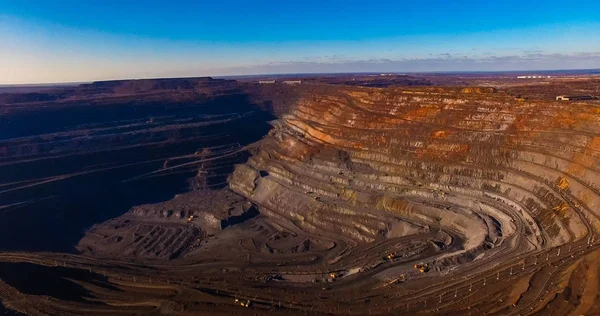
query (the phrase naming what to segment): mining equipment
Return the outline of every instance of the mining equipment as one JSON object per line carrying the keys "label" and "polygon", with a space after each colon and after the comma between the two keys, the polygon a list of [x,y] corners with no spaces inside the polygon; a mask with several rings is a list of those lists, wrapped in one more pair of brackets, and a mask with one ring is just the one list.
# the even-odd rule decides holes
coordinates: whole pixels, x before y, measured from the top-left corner
{"label": "mining equipment", "polygon": [[236,298],[234,302],[237,304],[240,304],[240,306],[245,307],[249,307],[251,305],[251,301],[249,300],[245,300],[247,301],[240,300]]}
{"label": "mining equipment", "polygon": [[414,268],[419,270],[420,273],[425,273],[429,272],[429,268],[428,264],[424,263],[419,263],[414,265]]}
{"label": "mining equipment", "polygon": [[343,274],[342,272],[331,272],[329,275],[331,281],[334,281],[335,279],[340,277],[344,275]]}
{"label": "mining equipment", "polygon": [[557,185],[561,190],[565,190],[569,187],[569,183],[567,179],[563,177],[560,177],[558,181],[557,180]]}

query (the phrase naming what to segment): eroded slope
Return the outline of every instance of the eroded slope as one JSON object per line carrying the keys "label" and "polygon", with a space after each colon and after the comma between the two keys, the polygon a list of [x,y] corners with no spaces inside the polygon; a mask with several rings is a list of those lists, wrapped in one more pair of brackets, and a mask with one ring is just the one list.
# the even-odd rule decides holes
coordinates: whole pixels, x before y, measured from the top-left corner
{"label": "eroded slope", "polygon": [[[474,88],[454,89],[430,88],[406,89],[374,89],[344,88],[334,92],[318,94],[303,99],[289,115],[284,116],[263,142],[259,153],[237,168],[230,180],[230,187],[258,205],[261,212],[271,218],[319,236],[350,241],[355,244],[378,243],[383,239],[402,239],[404,243],[422,241],[426,249],[412,257],[404,251],[389,250],[393,255],[429,263],[433,270],[445,274],[467,262],[488,262],[531,256],[543,250],[584,240],[589,244],[598,228],[600,135],[600,110],[592,106],[546,102],[523,102],[491,89]],[[416,273],[406,266],[380,273],[380,277],[392,278]]]}
{"label": "eroded slope", "polygon": [[[253,146],[231,147],[227,136],[185,158],[200,172],[193,182],[197,190],[163,203],[136,206],[123,215],[93,227],[78,245],[84,256],[10,253],[0,255],[8,272],[30,269],[21,262],[38,264],[86,289],[75,304],[59,297],[49,300],[17,281],[0,284],[1,302],[12,310],[60,314],[92,310],[96,313],[177,314],[297,314],[382,315],[417,314],[474,315],[486,314],[521,315],[538,313],[582,314],[598,312],[598,227],[599,205],[600,109],[586,104],[522,100],[490,88],[371,88],[305,85],[299,93],[282,90],[278,97],[294,103],[293,109],[280,117],[266,137]],[[220,166],[243,162],[249,156],[246,163],[238,164],[228,179],[228,188],[216,189],[209,185],[212,175],[228,173]],[[170,172],[182,161],[168,159],[159,171],[142,174],[141,180]],[[265,98],[275,86],[265,88],[255,103],[276,110]],[[249,310],[240,303],[251,302]]]}

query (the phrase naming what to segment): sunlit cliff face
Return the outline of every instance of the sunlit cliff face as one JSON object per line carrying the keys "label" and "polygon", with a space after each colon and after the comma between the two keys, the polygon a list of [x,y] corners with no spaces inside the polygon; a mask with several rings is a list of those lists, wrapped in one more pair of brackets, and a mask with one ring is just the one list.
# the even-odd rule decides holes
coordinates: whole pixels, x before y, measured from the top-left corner
{"label": "sunlit cliff face", "polygon": [[[548,314],[566,315],[597,314],[600,248],[597,235],[599,207],[600,108],[590,103],[539,101],[564,88],[560,83],[500,92],[491,88],[408,87],[380,89],[304,81],[297,85],[241,83],[200,79],[107,82],[81,86],[58,94],[8,94],[4,98],[12,103],[3,118],[12,125],[5,147],[3,209],[0,233],[11,248],[0,257],[0,305],[13,310],[46,314],[116,313],[145,315],[149,313],[190,314],[264,314],[413,315]],[[77,254],[49,252],[69,248],[76,241]],[[39,96],[52,96],[61,100],[30,103]],[[64,292],[80,285],[85,291]],[[63,216],[56,216],[56,205],[60,205]],[[43,199],[54,192],[61,196]],[[596,85],[590,80],[583,87]]]}
{"label": "sunlit cliff face", "polygon": [[478,257],[491,260],[499,256],[517,256],[588,238],[599,228],[600,109],[585,105],[517,100],[504,93],[482,88],[446,89],[439,88],[389,89],[340,88],[303,97],[290,114],[283,117],[265,139],[258,154],[236,169],[230,180],[230,187],[258,205],[261,212],[285,225],[328,238],[358,244],[399,237],[406,243],[420,242],[424,250],[429,249],[426,242],[434,241],[435,251],[425,251],[418,258],[432,262],[436,270],[441,271]]}

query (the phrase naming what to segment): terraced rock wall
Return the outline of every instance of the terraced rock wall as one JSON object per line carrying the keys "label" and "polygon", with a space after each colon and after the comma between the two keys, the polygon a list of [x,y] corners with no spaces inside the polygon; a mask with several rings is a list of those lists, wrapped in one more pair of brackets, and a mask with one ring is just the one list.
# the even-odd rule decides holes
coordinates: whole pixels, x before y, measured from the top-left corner
{"label": "terraced rock wall", "polygon": [[[196,90],[213,91],[210,95],[187,91],[168,91],[161,94],[103,97],[55,102],[0,106],[0,155],[0,250],[74,252],[79,241],[90,227],[126,213],[133,206],[170,200],[174,195],[197,189],[219,189],[227,186],[226,180],[235,165],[247,161],[248,154],[244,147],[261,139],[270,129],[268,122],[274,118],[271,114],[252,103],[246,93],[238,89],[224,93],[235,82],[231,81],[213,83],[209,79],[205,86],[195,86]],[[171,86],[186,85],[176,80]],[[173,254],[160,252],[162,256],[169,257]]]}
{"label": "terraced rock wall", "polygon": [[261,212],[279,221],[317,235],[348,239],[357,244],[385,238],[407,237],[427,240],[432,232],[443,231],[447,237],[445,243],[436,242],[439,250],[430,260],[443,265],[454,262],[469,261],[485,253],[492,255],[530,252],[579,240],[599,229],[600,108],[579,104],[564,104],[552,102],[523,102],[492,89],[480,88],[355,88],[341,87],[302,97],[290,114],[282,117],[263,142],[260,151],[245,164],[238,166],[230,179],[230,188],[248,198],[260,207]]}

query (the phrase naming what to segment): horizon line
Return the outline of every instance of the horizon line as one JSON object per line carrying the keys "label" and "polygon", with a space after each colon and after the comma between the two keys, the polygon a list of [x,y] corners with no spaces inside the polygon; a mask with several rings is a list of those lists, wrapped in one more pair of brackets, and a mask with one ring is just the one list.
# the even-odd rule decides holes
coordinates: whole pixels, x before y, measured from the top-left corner
{"label": "horizon line", "polygon": [[[333,75],[364,74],[394,74],[398,75],[403,74],[457,74],[486,74],[484,73],[495,74],[511,73],[513,74],[530,72],[549,73],[574,71],[572,72],[589,71],[597,71],[600,75],[600,68],[566,68],[562,69],[550,69],[542,70],[538,69],[524,70],[479,70],[463,71],[457,70],[453,71],[449,70],[429,71],[416,71],[404,72],[400,71],[380,72],[332,72],[318,73],[314,72],[284,73],[270,73],[238,75],[217,75],[170,77],[150,77],[128,78],[121,78],[97,80],[79,81],[51,82],[24,83],[8,84],[0,84],[0,88],[7,87],[24,87],[28,86],[32,87],[39,86],[72,86],[97,82],[141,80],[172,79],[212,78],[217,79],[252,77],[271,76],[300,76]],[[592,72],[590,75],[596,74]]]}

